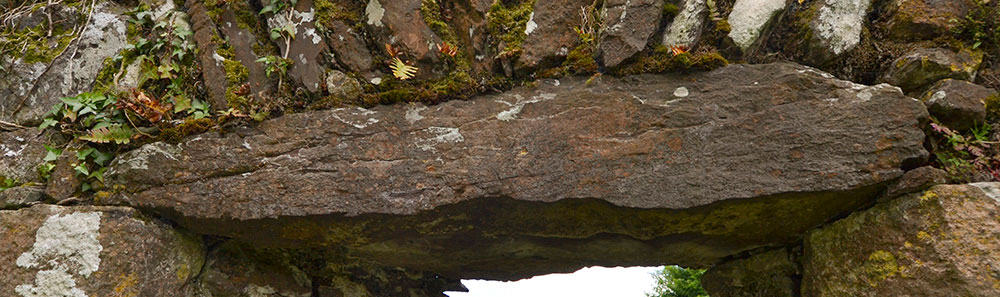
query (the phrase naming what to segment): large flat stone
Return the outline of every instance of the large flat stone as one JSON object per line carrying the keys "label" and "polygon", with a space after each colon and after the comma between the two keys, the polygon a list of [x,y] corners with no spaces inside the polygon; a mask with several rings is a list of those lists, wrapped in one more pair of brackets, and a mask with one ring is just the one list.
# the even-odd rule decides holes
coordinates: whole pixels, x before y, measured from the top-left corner
{"label": "large flat stone", "polygon": [[15,211],[0,211],[0,291],[2,296],[32,297],[41,296],[179,296],[179,292],[199,274],[203,261],[203,250],[200,238],[180,233],[164,223],[151,220],[133,209],[121,207],[62,207],[47,205],[40,205]]}
{"label": "large flat stone", "polygon": [[584,265],[706,264],[755,247],[791,242],[802,233],[834,217],[867,204],[906,168],[926,158],[920,122],[928,116],[922,104],[888,85],[866,86],[838,80],[827,74],[795,64],[732,65],[715,71],[687,76],[648,75],[602,80],[588,85],[583,77],[541,82],[540,86],[432,106],[402,105],[306,112],[262,122],[253,132],[197,135],[180,144],[153,143],[119,157],[107,175],[126,189],[117,202],[157,211],[196,232],[230,237],[262,246],[285,248],[336,247],[353,256],[377,259],[381,264],[436,272],[447,276],[509,278],[577,268]]}
{"label": "large flat stone", "polygon": [[855,214],[809,234],[806,238],[803,259],[802,296],[943,296],[996,296],[1000,288],[1000,240],[1000,183],[979,183],[966,185],[937,185],[924,192],[907,195]]}

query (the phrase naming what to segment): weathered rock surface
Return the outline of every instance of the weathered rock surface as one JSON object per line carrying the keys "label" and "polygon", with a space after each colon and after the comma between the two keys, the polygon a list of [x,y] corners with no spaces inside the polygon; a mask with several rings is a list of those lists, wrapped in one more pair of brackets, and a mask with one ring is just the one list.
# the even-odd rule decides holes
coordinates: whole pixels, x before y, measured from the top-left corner
{"label": "weathered rock surface", "polygon": [[233,243],[229,242],[214,250],[208,255],[204,268],[200,275],[195,296],[200,297],[225,296],[271,296],[294,297],[312,297],[312,289],[311,282],[307,275],[299,269],[289,264],[267,258],[252,250],[247,250]]}
{"label": "weathered rock surface", "polygon": [[931,86],[929,90],[924,93],[922,99],[931,114],[943,124],[951,128],[959,130],[966,130],[978,124],[984,123],[986,118],[985,101],[988,97],[997,94],[995,90],[963,80],[945,79]]}
{"label": "weathered rock surface", "polygon": [[436,60],[437,45],[442,41],[425,22],[421,12],[422,0],[369,0],[366,9],[367,24],[379,28],[384,27],[391,31],[391,38],[386,40],[401,45],[417,60]]}
{"label": "weathered rock surface", "polygon": [[233,52],[234,58],[247,69],[247,82],[253,96],[262,97],[269,92],[271,88],[271,84],[266,75],[266,72],[262,64],[256,61],[260,58],[252,49],[260,42],[254,34],[248,30],[239,26],[239,21],[235,13],[230,9],[225,9],[220,16],[221,20],[220,29]]}
{"label": "weathered rock surface", "polygon": [[670,262],[700,266],[760,245],[787,241],[838,214],[868,203],[888,182],[902,175],[901,167],[925,159],[919,122],[927,116],[924,106],[889,85],[864,86],[838,80],[809,68],[788,63],[750,66],[736,65],[693,76],[645,75],[586,85],[581,77],[467,101],[453,101],[435,106],[380,106],[373,109],[342,109],[294,114],[264,122],[257,131],[246,134],[203,134],[176,145],[156,142],[119,157],[107,176],[135,192],[118,198],[119,202],[160,212],[196,232],[230,237],[262,246],[294,248],[339,246],[355,256],[375,259],[383,264],[437,272],[446,276],[506,278],[569,270],[592,264],[637,265]]}
{"label": "weathered rock surface", "polygon": [[4,190],[0,190],[0,208],[7,209],[28,205],[40,201],[44,198],[43,191],[44,193],[44,187],[33,185],[22,185]]}
{"label": "weathered rock surface", "polygon": [[782,11],[785,6],[786,0],[737,0],[734,5],[732,11],[728,17],[728,23],[732,26],[728,36],[744,51],[746,51],[756,44],[758,40]]}
{"label": "weathered rock surface", "polygon": [[982,61],[982,53],[964,50],[957,52],[942,48],[919,48],[910,53],[896,59],[884,75],[883,81],[901,88],[907,92],[916,91],[923,87],[942,79],[949,78],[964,80],[969,80],[973,79]]}
{"label": "weathered rock surface", "polygon": [[919,192],[938,184],[943,184],[947,182],[947,171],[929,166],[922,167],[907,171],[898,181],[888,188],[883,198],[894,198],[904,194]]}
{"label": "weathered rock surface", "polygon": [[959,20],[964,18],[975,3],[968,0],[893,0],[890,5],[892,10],[892,15],[888,23],[888,30],[893,38],[904,40],[932,39],[945,34],[949,34],[951,30],[960,24]]}
{"label": "weathered rock surface", "polygon": [[680,46],[691,47],[697,42],[709,13],[707,5],[705,0],[685,0],[681,7],[679,13],[665,30],[662,43],[668,46]]}
{"label": "weathered rock surface", "polygon": [[864,28],[865,16],[871,4],[871,0],[823,0],[812,4],[820,6],[809,24],[809,57],[816,63],[825,63],[840,55],[853,49],[860,42],[862,29]]}
{"label": "weathered rock surface", "polygon": [[47,138],[40,134],[37,129],[19,129],[19,130],[8,132],[0,132],[0,177],[7,179],[11,179],[18,183],[35,182],[41,181],[36,167],[43,162],[43,158],[47,152],[44,146],[47,144]]}
{"label": "weathered rock surface", "polygon": [[702,285],[711,297],[792,297],[799,296],[799,281],[801,273],[798,262],[786,249],[775,249],[746,258],[729,261],[712,267],[702,276]]}
{"label": "weathered rock surface", "polygon": [[330,36],[327,41],[330,49],[334,54],[337,61],[344,69],[354,72],[368,79],[378,76],[372,73],[373,63],[373,59],[372,54],[366,46],[362,38],[355,29],[340,21],[333,21]]}
{"label": "weathered rock surface", "polygon": [[288,71],[288,75],[311,92],[318,92],[324,79],[325,67],[321,62],[321,56],[327,49],[326,43],[317,31],[313,22],[316,14],[312,0],[297,1],[290,14],[276,14],[268,20],[268,25],[272,28],[281,28],[285,27],[292,28],[294,36],[287,45],[281,42],[277,43],[282,53],[287,53],[287,57],[294,61]]}
{"label": "weathered rock surface", "polygon": [[202,69],[202,79],[204,83],[208,101],[211,106],[212,110],[219,111],[227,110],[230,106],[226,97],[228,84],[224,67],[217,52],[219,46],[213,37],[218,36],[215,23],[209,15],[203,1],[193,0],[187,0],[186,3],[190,17],[193,34],[194,39],[197,45],[198,60]]}
{"label": "weathered rock surface", "polygon": [[646,48],[647,43],[658,28],[662,14],[662,0],[610,0],[605,3],[605,17],[604,28],[601,32],[599,45],[600,49],[600,56],[605,66],[610,67],[615,67],[638,52]]}
{"label": "weathered rock surface", "polygon": [[805,240],[802,290],[803,296],[995,296],[1000,288],[1000,208],[1000,183],[983,183],[966,185],[938,185],[925,192],[908,195],[855,214],[809,234]]}
{"label": "weathered rock surface", "polygon": [[544,62],[553,62],[565,57],[574,47],[578,42],[579,36],[572,28],[580,25],[582,20],[580,14],[581,8],[591,5],[594,1],[586,0],[553,0],[549,1],[536,1],[533,12],[526,26],[525,33],[527,34],[519,61],[524,67],[531,68],[537,67]]}
{"label": "weathered rock surface", "polygon": [[201,271],[203,256],[200,239],[179,233],[168,225],[147,218],[132,209],[119,207],[64,207],[40,205],[15,211],[0,211],[0,274],[0,291],[5,296],[31,297],[42,296],[175,296]]}
{"label": "weathered rock surface", "polygon": [[64,52],[48,64],[40,62],[27,65],[19,60],[14,61],[13,72],[17,77],[0,80],[0,116],[0,120],[30,125],[40,123],[42,118],[61,97],[73,96],[91,89],[98,73],[102,68],[106,59],[115,55],[126,46],[126,18],[123,14],[125,9],[110,1],[99,1],[91,17],[90,21],[72,43],[68,45]]}

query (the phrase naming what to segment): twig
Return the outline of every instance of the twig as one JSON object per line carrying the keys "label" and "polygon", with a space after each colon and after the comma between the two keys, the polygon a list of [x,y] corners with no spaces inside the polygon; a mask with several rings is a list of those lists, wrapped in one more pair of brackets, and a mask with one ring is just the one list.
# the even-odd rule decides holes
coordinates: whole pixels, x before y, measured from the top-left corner
{"label": "twig", "polygon": [[0,120],[0,129],[1,129],[9,131],[16,129],[26,129],[27,127],[14,123]]}

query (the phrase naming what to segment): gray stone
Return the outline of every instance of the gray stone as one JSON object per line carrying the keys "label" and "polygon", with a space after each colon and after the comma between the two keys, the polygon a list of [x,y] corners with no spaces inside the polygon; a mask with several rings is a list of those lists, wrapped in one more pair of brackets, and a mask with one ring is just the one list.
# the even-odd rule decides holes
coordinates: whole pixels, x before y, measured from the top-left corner
{"label": "gray stone", "polygon": [[40,124],[44,115],[63,97],[74,96],[91,89],[98,73],[104,66],[105,59],[113,57],[127,45],[126,30],[127,17],[123,15],[123,9],[109,1],[102,1],[97,4],[89,22],[74,42],[69,45],[66,50],[48,65],[39,62],[31,65],[26,65],[18,60],[14,62],[14,73],[18,73],[20,79],[16,78],[7,86],[0,86],[0,109],[0,120],[27,125]]}
{"label": "gray stone", "polygon": [[325,85],[326,89],[330,96],[345,99],[356,99],[362,94],[363,90],[359,82],[355,79],[342,72],[334,70],[327,71]]}
{"label": "gray stone", "polygon": [[179,233],[164,223],[149,219],[133,209],[120,207],[62,207],[47,205],[39,205],[14,211],[0,211],[0,273],[3,277],[0,288],[4,296],[30,297],[41,296],[176,296],[201,270],[204,252],[199,238]]}
{"label": "gray stone", "polygon": [[793,297],[800,296],[798,280],[802,277],[798,262],[786,249],[776,249],[750,256],[745,258],[728,261],[710,268],[702,277],[702,285],[711,297]]}
{"label": "gray stone", "polygon": [[944,297],[973,296],[995,296],[1000,282],[1000,218],[1000,183],[983,183],[966,185],[937,185],[922,193],[915,193],[886,202],[809,233],[805,240],[803,264],[802,296],[854,296],[863,297],[886,296],[940,296]]}
{"label": "gray stone", "polygon": [[22,185],[4,190],[0,190],[0,208],[5,209],[20,207],[36,203],[44,199],[44,187],[33,185]]}
{"label": "gray stone", "polygon": [[579,38],[573,28],[581,25],[581,9],[592,4],[592,0],[551,0],[549,1],[536,1],[533,12],[526,26],[525,32],[527,35],[523,43],[521,55],[519,61],[522,67],[531,68],[546,66],[541,64],[555,62],[566,57],[570,51],[578,44]]}
{"label": "gray stone", "polygon": [[932,186],[946,183],[948,174],[944,170],[928,166],[924,166],[906,172],[900,179],[887,189],[887,192],[883,198],[894,198],[906,194],[918,192],[922,191]]}
{"label": "gray stone", "polygon": [[814,62],[824,63],[853,49],[860,42],[861,32],[864,26],[866,14],[872,0],[822,0],[812,5],[820,5],[817,12],[809,23],[810,37],[808,41],[810,50],[809,55]]}
{"label": "gray stone", "polygon": [[0,132],[0,177],[13,180],[18,183],[37,182],[42,182],[37,170],[38,165],[42,163],[47,152],[44,146],[48,143],[47,138],[36,129],[21,129],[16,131],[6,132]]}
{"label": "gray stone", "polygon": [[745,52],[755,45],[761,36],[781,13],[785,7],[786,0],[737,0],[734,5],[728,19],[731,29],[728,36]]}
{"label": "gray stone", "polygon": [[605,3],[605,18],[604,27],[600,35],[600,56],[605,66],[610,67],[615,67],[638,52],[646,48],[647,43],[658,28],[662,14],[662,0],[610,0]]}
{"label": "gray stone", "polygon": [[327,49],[326,43],[317,31],[313,22],[317,16],[311,0],[302,0],[297,2],[291,14],[280,13],[273,16],[267,21],[270,28],[293,27],[294,36],[286,46],[283,38],[276,43],[284,55],[294,61],[288,71],[288,76],[302,85],[309,91],[315,93],[321,90],[321,85],[324,74],[325,67],[321,61],[322,55]]}
{"label": "gray stone", "polygon": [[692,47],[697,41],[701,34],[706,19],[708,15],[708,8],[705,0],[685,0],[683,5],[681,5],[679,14],[675,17],[664,33],[662,44],[669,46],[679,46]]}
{"label": "gray stone", "polygon": [[887,83],[898,86],[907,92],[917,91],[930,84],[946,78],[965,80],[973,80],[984,56],[981,52],[975,52],[964,50],[957,52],[942,48],[920,48],[896,59],[885,73],[882,80]]}
{"label": "gray stone", "polygon": [[224,296],[271,296],[294,297],[312,297],[312,287],[311,282],[307,275],[295,266],[269,256],[262,252],[243,247],[234,242],[227,242],[209,253],[205,266],[198,279],[198,290],[202,293],[194,295],[201,297]]}
{"label": "gray stone", "polygon": [[907,40],[933,39],[945,34],[950,34],[955,27],[959,26],[960,22],[955,20],[962,20],[976,4],[969,0],[892,0],[888,5],[891,16],[887,24],[889,33],[892,38],[900,40]]}
{"label": "gray stone", "polygon": [[373,59],[372,54],[366,46],[362,38],[355,29],[340,21],[334,20],[332,26],[332,33],[329,33],[328,44],[337,61],[344,69],[361,75],[367,79],[378,77],[373,74]]}
{"label": "gray stone", "polygon": [[945,79],[930,87],[921,98],[927,107],[929,112],[938,120],[947,127],[958,130],[965,130],[985,122],[986,115],[985,104],[985,99],[997,93],[995,90],[963,80]]}
{"label": "gray stone", "polygon": [[[451,101],[434,106],[402,105],[295,113],[261,123],[254,133],[202,134],[180,144],[153,143],[118,157],[107,174],[110,182],[125,185],[116,202],[157,211],[196,232],[240,239],[262,247],[299,248],[343,248],[358,257],[419,271],[433,271],[449,277],[483,277],[507,279],[549,272],[573,270],[586,265],[646,265],[668,262],[701,266],[752,248],[793,241],[803,232],[842,213],[872,202],[888,183],[902,175],[901,166],[922,162],[926,157],[920,123],[928,116],[922,104],[888,85],[865,86],[839,80],[810,68],[792,64],[733,65],[691,76],[645,75],[586,84],[586,78],[571,78],[466,101]],[[680,87],[689,91],[683,98],[674,95]]]}

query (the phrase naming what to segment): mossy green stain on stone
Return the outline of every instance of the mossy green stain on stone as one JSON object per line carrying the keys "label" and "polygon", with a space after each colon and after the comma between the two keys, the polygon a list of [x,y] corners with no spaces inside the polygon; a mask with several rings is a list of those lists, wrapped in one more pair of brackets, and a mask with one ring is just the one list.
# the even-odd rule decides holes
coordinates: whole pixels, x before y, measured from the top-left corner
{"label": "mossy green stain on stone", "polygon": [[491,36],[497,37],[505,46],[501,51],[513,53],[519,52],[523,43],[527,36],[525,32],[526,27],[529,20],[532,15],[535,0],[524,0],[519,3],[508,6],[504,5],[503,1],[495,1],[487,14],[487,28]]}
{"label": "mossy green stain on stone", "polygon": [[861,268],[867,279],[869,285],[876,288],[881,282],[887,279],[901,274],[901,267],[898,263],[895,255],[889,251],[879,250],[878,251],[872,252],[864,263]]}

